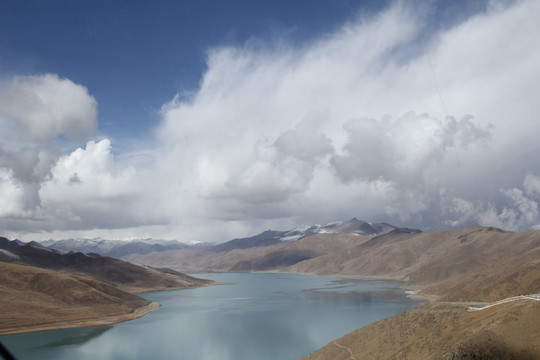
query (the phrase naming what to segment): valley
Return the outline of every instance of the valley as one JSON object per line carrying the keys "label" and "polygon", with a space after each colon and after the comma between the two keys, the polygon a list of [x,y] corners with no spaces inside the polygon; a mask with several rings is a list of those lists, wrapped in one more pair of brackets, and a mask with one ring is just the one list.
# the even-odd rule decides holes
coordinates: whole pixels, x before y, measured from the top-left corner
{"label": "valley", "polygon": [[271,232],[264,232],[252,238],[236,239],[223,244],[205,248],[174,250],[156,253],[127,255],[122,258],[135,263],[159,267],[167,267],[194,273],[201,272],[285,272],[321,275],[341,275],[374,277],[405,281],[405,288],[416,291],[418,295],[427,295],[447,301],[494,301],[501,298],[538,292],[540,288],[540,230],[521,233],[510,232],[490,227],[475,227],[424,233],[417,230],[397,228],[387,224],[376,234],[367,234],[357,229],[365,222],[353,219],[342,223],[345,233],[340,230],[308,234],[295,240],[281,240],[279,236],[286,236],[286,232],[278,236]]}
{"label": "valley", "polygon": [[[98,309],[103,316],[133,314],[140,315],[155,304],[143,301],[131,294],[139,292],[207,286],[214,283],[187,276],[182,273],[289,273],[325,276],[334,275],[387,279],[403,281],[402,287],[412,297],[430,300],[424,304],[393,317],[369,325],[330,343],[305,359],[348,359],[352,358],[427,359],[438,358],[451,360],[476,358],[497,359],[526,359],[540,357],[540,301],[535,297],[518,297],[538,294],[540,287],[540,231],[511,232],[491,227],[475,227],[427,232],[384,224],[372,224],[354,218],[343,222],[298,228],[287,231],[266,231],[252,237],[235,239],[218,245],[187,246],[177,249],[128,253],[120,259],[76,252],[63,253],[47,248],[3,242],[0,258],[4,276],[2,292],[14,297],[8,304],[17,304],[22,295],[12,289],[20,288],[22,292],[36,292],[31,302],[20,305],[39,314],[46,309],[56,309],[55,319],[75,317],[68,312],[77,313],[82,322],[95,316],[88,309]],[[518,296],[513,301],[470,312],[470,307]],[[28,285],[15,284],[6,279],[20,279]],[[64,299],[57,288],[70,289]],[[18,321],[3,317],[13,324]]]}
{"label": "valley", "polygon": [[344,275],[401,280],[411,296],[424,298],[429,302],[399,315],[375,323],[334,341],[305,359],[432,359],[437,358],[450,360],[467,359],[540,359],[540,301],[535,297],[525,297],[475,312],[467,311],[472,304],[493,302],[520,295],[538,294],[540,289],[540,230],[517,233],[490,227],[475,227],[426,233],[389,226],[374,234],[368,234],[355,230],[363,222],[353,219],[343,223],[345,231],[328,231],[310,234],[292,241],[283,241],[275,238],[262,241],[264,233],[259,235],[257,246],[250,247],[233,245],[248,242],[248,239],[240,239],[222,245],[218,248],[174,250],[158,254],[130,255],[124,258],[137,263],[189,269],[193,271],[213,271],[278,272],[323,275]]}

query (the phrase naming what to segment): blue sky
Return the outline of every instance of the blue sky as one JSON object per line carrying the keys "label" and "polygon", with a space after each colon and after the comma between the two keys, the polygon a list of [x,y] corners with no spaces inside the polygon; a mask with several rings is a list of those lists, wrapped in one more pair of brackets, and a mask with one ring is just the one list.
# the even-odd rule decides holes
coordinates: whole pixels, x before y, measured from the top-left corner
{"label": "blue sky", "polygon": [[[206,67],[206,51],[212,47],[228,45],[240,46],[250,41],[268,43],[285,40],[290,43],[299,45],[329,34],[361,14],[368,16],[388,6],[388,1],[163,1],[82,1],[26,1],[4,1],[0,18],[0,44],[2,51],[0,62],[3,76],[54,73],[87,87],[99,104],[99,129],[104,134],[117,137],[130,136],[139,137],[152,130],[159,119],[156,113],[162,105],[177,93],[196,91]],[[449,2],[418,2],[418,10],[422,11],[429,4],[431,26],[448,26],[461,16],[484,9],[486,1],[453,1]]]}
{"label": "blue sky", "polygon": [[253,39],[267,41],[284,36],[289,41],[300,44],[332,31],[362,11],[372,12],[384,5],[379,1],[214,1],[97,1],[5,1],[0,16],[1,66],[4,74],[29,74],[54,73],[87,87],[99,104],[99,126],[102,133],[120,136],[127,133],[137,137],[152,129],[158,120],[155,112],[178,92],[195,91],[206,68],[206,51],[214,46],[241,45]]}
{"label": "blue sky", "polygon": [[497,226],[513,230],[526,230],[539,225],[540,169],[535,135],[538,130],[539,50],[535,38],[539,5],[534,1],[230,1],[7,1],[0,4],[0,197],[0,226],[8,236],[32,239],[99,236],[111,238],[161,237],[188,240],[220,241],[261,231],[356,217],[428,230],[477,224]]}

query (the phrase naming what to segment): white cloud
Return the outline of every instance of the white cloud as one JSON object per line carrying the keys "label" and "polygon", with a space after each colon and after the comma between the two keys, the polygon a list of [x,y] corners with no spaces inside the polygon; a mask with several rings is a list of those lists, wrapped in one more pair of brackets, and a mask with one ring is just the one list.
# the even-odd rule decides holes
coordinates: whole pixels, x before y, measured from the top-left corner
{"label": "white cloud", "polygon": [[[97,128],[97,103],[85,87],[53,74],[15,77],[3,84],[0,90],[0,191],[3,203],[0,209],[0,226],[6,230],[19,231],[85,230],[97,228],[104,229],[134,227],[163,222],[162,214],[155,210],[152,195],[142,197],[145,186],[151,187],[146,171],[118,161],[112,156],[110,140],[88,141],[85,148],[78,148],[63,155],[57,143],[58,138],[63,146],[68,148],[95,135]],[[140,185],[147,180],[147,186]]]}
{"label": "white cloud", "polygon": [[530,174],[525,177],[523,185],[527,193],[537,197],[540,196],[540,177],[535,176],[535,175]]}
{"label": "white cloud", "polygon": [[[534,18],[540,8],[534,1],[521,1],[507,7],[493,8],[422,41],[426,18],[418,17],[401,1],[374,18],[350,23],[334,34],[300,48],[278,45],[216,48],[209,52],[208,67],[198,92],[184,99],[178,97],[163,107],[163,122],[158,132],[166,150],[161,161],[167,168],[167,179],[175,179],[177,195],[164,200],[171,211],[217,220],[267,221],[323,221],[349,214],[374,219],[389,219],[409,225],[439,227],[443,220],[441,189],[446,189],[460,198],[486,203],[492,194],[492,186],[511,188],[513,176],[507,171],[514,158],[531,152],[532,127],[538,130],[534,116],[540,112],[535,96],[540,93],[539,71],[540,51],[531,45],[540,26]],[[505,221],[514,227],[525,226],[519,219]],[[529,162],[525,166],[534,172],[539,166]],[[299,126],[306,118],[308,125],[299,131]],[[511,206],[526,206],[514,199]]]}
{"label": "white cloud", "polygon": [[39,211],[40,203],[39,192],[41,183],[50,172],[51,167],[55,164],[61,154],[60,149],[56,148],[54,140],[61,136],[78,141],[83,140],[95,133],[97,125],[97,104],[86,88],[71,81],[52,74],[34,76],[22,76],[14,77],[0,84],[0,169],[2,169],[2,192],[3,210],[0,216],[0,226],[8,229],[13,228],[32,229],[36,226],[50,226],[43,219]]}
{"label": "white cloud", "polygon": [[58,227],[70,227],[83,229],[95,227],[111,228],[144,225],[156,220],[158,211],[150,206],[151,202],[141,203],[141,197],[143,193],[141,174],[137,174],[136,170],[131,166],[124,167],[116,162],[111,152],[111,145],[109,139],[104,139],[98,142],[90,141],[86,144],[86,148],[78,148],[70,154],[60,158],[51,170],[51,174],[41,185],[39,193],[41,201],[40,210],[53,218]]}
{"label": "white cloud", "polygon": [[97,103],[85,87],[74,83],[68,79],[62,79],[52,73],[39,76],[20,76],[12,78],[9,82],[0,88],[0,119],[5,118],[17,121],[22,125],[32,139],[44,142],[50,142],[58,135],[63,134],[70,138],[78,140],[85,139],[94,134],[97,127]]}
{"label": "white cloud", "polygon": [[[538,177],[530,175],[522,182],[524,174],[540,174],[540,165],[537,161],[540,105],[540,47],[535,46],[540,28],[540,2],[525,0],[494,7],[432,34],[427,11],[417,11],[405,2],[397,2],[376,16],[361,18],[320,39],[293,48],[284,40],[269,44],[253,41],[239,47],[219,47],[208,50],[207,69],[196,93],[177,96],[161,108],[162,121],[156,130],[159,149],[149,154],[154,159],[136,167],[112,156],[108,141],[93,142],[62,157],[45,150],[23,153],[28,147],[13,147],[26,166],[18,169],[13,149],[0,165],[11,170],[5,181],[10,186],[40,167],[37,183],[41,202],[34,205],[50,216],[50,224],[68,229],[133,227],[169,221],[168,228],[158,230],[189,240],[214,240],[217,232],[221,240],[269,228],[287,228],[297,222],[316,223],[356,216],[369,220],[394,222],[400,225],[436,229],[445,223],[454,225],[480,223],[521,230],[538,223],[537,203],[540,190]],[[22,139],[45,142],[61,133],[78,139],[90,136],[95,127],[96,104],[84,87],[53,75],[16,79],[3,89],[17,109],[0,102],[1,126]]]}
{"label": "white cloud", "polygon": [[537,225],[540,220],[540,215],[538,209],[538,203],[532,199],[525,196],[522,190],[515,188],[509,189],[500,189],[504,201],[498,206],[492,202],[486,204],[480,203],[474,204],[471,202],[460,198],[454,197],[446,201],[446,211],[458,215],[458,220],[449,220],[448,223],[458,227],[471,221],[486,226],[493,226],[508,230],[517,231],[528,229]]}
{"label": "white cloud", "polygon": [[14,178],[11,169],[0,168],[0,200],[0,218],[16,218],[25,217],[28,215],[25,209],[26,195],[23,186]]}
{"label": "white cloud", "polygon": [[[343,30],[321,41],[301,49],[278,45],[270,48],[217,48],[209,53],[208,70],[203,79],[200,90],[193,98],[183,101],[176,99],[163,108],[164,121],[159,133],[167,149],[162,160],[166,165],[175,164],[174,168],[167,167],[167,178],[181,179],[182,200],[171,205],[171,209],[188,212],[199,207],[201,215],[224,219],[232,216],[236,219],[269,218],[285,218],[301,211],[296,204],[311,200],[308,196],[319,196],[310,192],[317,174],[331,170],[327,162],[336,147],[341,147],[345,137],[340,125],[352,116],[365,113],[371,89],[362,80],[373,80],[370,75],[373,66],[380,67],[381,56],[402,43],[412,40],[417,25],[396,7],[371,22],[347,25]],[[334,193],[335,187],[323,190]],[[396,22],[396,18],[404,17],[403,21]]]}
{"label": "white cloud", "polygon": [[135,171],[132,167],[117,173],[112,155],[110,151],[111,145],[109,139],[104,139],[98,142],[89,141],[84,149],[78,148],[69,155],[61,157],[51,171],[51,176],[43,183],[40,193],[44,203],[55,202],[62,203],[66,202],[81,203],[98,199],[111,199],[128,195],[133,195],[130,184],[133,180]]}
{"label": "white cloud", "polygon": [[426,114],[418,115],[410,112],[395,120],[385,116],[381,121],[366,118],[351,120],[344,124],[344,129],[348,136],[348,141],[344,146],[341,154],[334,155],[331,160],[340,179],[346,182],[357,179],[373,180],[379,177],[402,183],[418,183],[422,182],[424,171],[428,170],[430,166],[443,162],[447,151],[453,148],[460,148],[466,151],[471,144],[487,141],[490,132],[477,126],[472,122],[470,117],[465,117],[458,121],[452,118],[448,118],[444,121],[431,117]]}
{"label": "white cloud", "polygon": [[526,197],[520,189],[513,188],[506,190],[502,190],[503,194],[511,201],[512,210],[512,214],[520,214],[516,216],[512,215],[513,222],[511,224],[511,228],[516,229],[521,229],[525,225],[530,225],[538,220],[538,205],[535,201],[531,199]]}

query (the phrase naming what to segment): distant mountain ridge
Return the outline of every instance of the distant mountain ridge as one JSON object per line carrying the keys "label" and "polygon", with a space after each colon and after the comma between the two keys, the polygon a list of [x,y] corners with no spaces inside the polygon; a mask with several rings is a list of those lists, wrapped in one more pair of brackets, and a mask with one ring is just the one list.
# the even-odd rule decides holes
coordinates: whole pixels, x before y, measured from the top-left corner
{"label": "distant mountain ridge", "polygon": [[353,218],[345,221],[334,222],[324,225],[301,226],[291,230],[284,232],[280,239],[283,240],[297,240],[310,235],[328,233],[353,233],[359,235],[376,235],[399,227],[385,223],[371,223]]}
{"label": "distant mountain ridge", "polygon": [[139,255],[130,255],[123,258],[136,263],[177,269],[186,272],[232,272],[275,271],[324,275],[340,275],[380,277],[406,281],[407,285],[426,294],[441,296],[453,301],[491,301],[499,298],[536,292],[540,289],[540,232],[514,233],[490,227],[473,227],[424,233],[415,229],[401,228],[387,224],[372,224],[356,219],[321,226],[303,227],[284,232],[267,231],[252,237],[232,240],[215,246],[201,249],[185,249]]}
{"label": "distant mountain ridge", "polygon": [[130,240],[108,240],[100,238],[84,238],[53,240],[49,240],[38,242],[32,241],[31,245],[37,247],[43,247],[60,251],[65,253],[70,251],[81,252],[86,254],[91,253],[119,258],[134,254],[144,255],[154,252],[163,252],[171,250],[178,250],[192,248],[210,248],[218,252],[225,252],[235,249],[244,249],[261,246],[266,246],[279,243],[283,241],[295,241],[314,234],[333,233],[353,233],[359,235],[377,235],[398,227],[384,223],[370,223],[354,218],[349,220],[320,225],[300,226],[290,230],[280,231],[268,230],[254,236],[234,239],[217,245],[208,243],[188,243],[175,240],[142,239]]}
{"label": "distant mountain ridge", "polygon": [[234,239],[220,244],[197,249],[189,248],[141,255],[135,254],[127,255],[122,258],[137,263],[171,267],[185,272],[264,271],[279,269],[288,266],[364,242],[377,235],[400,229],[405,232],[420,233],[420,230],[403,229],[387,223],[371,223],[355,218],[348,220],[321,225],[301,226],[285,231],[268,230],[250,237]]}
{"label": "distant mountain ridge", "polygon": [[[250,237],[235,239],[213,246],[213,250],[220,251],[270,245],[285,241],[290,241],[299,240],[311,235],[322,234],[327,234],[346,233],[367,236],[372,236],[387,232],[396,229],[402,229],[386,223],[371,223],[353,218],[345,221],[334,222],[324,225],[299,226],[293,229],[285,231],[278,231],[268,230],[256,235]],[[410,231],[418,232],[422,231],[416,229]]]}
{"label": "distant mountain ridge", "polygon": [[85,253],[93,253],[105,256],[120,257],[131,254],[146,254],[152,252],[160,252],[164,251],[182,249],[194,246],[205,246],[202,244],[192,244],[184,243],[174,240],[140,239],[128,241],[120,240],[107,240],[99,238],[91,239],[78,239],[48,240],[38,243],[45,247],[63,252],[68,252],[73,251]]}
{"label": "distant mountain ridge", "polygon": [[[306,359],[353,358],[394,358],[394,354],[405,355],[424,353],[420,358],[470,359],[474,358],[497,359],[538,359],[538,332],[540,301],[528,299],[507,303],[471,313],[466,311],[470,302],[493,302],[519,295],[534,294],[540,292],[540,230],[518,233],[480,226],[425,233],[415,229],[401,228],[388,224],[374,224],[354,219],[323,225],[304,226],[286,231],[265,231],[255,236],[230,240],[222,244],[127,255],[122,258],[132,262],[155,267],[146,270],[156,271],[163,267],[192,272],[241,272],[262,271],[298,273],[320,275],[349,275],[402,280],[412,296],[422,296],[434,301],[400,315],[371,325],[335,341]],[[8,291],[26,294],[31,290],[36,297],[49,293],[68,295],[66,303],[71,304],[73,293],[62,294],[66,278],[51,278],[50,274],[22,274],[18,278],[34,277],[26,289],[12,281],[13,275],[21,269],[7,266],[31,259],[25,252],[40,253],[39,262],[62,255],[60,273],[74,265],[80,270],[102,256],[77,253],[62,253],[44,247],[41,243],[27,244],[0,238],[0,292],[7,294],[5,287],[14,284]],[[129,281],[130,270],[117,259],[106,258],[109,265],[88,266],[99,274],[111,272],[113,277],[118,276],[116,269],[123,270],[119,277],[120,282]],[[114,290],[84,279],[81,284],[72,283],[76,288],[91,284],[91,301],[102,301],[103,297],[94,290]],[[106,296],[119,297],[114,291]],[[0,324],[10,317],[0,317]],[[482,357],[478,354],[487,354],[491,356]],[[9,307],[16,302],[8,302]]]}

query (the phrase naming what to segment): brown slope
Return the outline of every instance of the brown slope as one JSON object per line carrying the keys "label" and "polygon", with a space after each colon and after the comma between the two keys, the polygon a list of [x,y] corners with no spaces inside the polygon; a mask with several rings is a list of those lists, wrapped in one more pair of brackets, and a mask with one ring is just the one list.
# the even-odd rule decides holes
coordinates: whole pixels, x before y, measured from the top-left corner
{"label": "brown slope", "polygon": [[134,254],[123,257],[122,259],[138,264],[142,264],[151,266],[172,268],[181,271],[196,273],[207,272],[224,272],[231,271],[232,267],[240,261],[244,261],[262,256],[266,253],[281,248],[279,243],[274,245],[231,250],[220,252],[216,252],[209,249],[194,249],[172,250],[159,253],[151,253],[144,255],[138,255]]}
{"label": "brown slope", "polygon": [[34,247],[27,245],[0,248],[9,252],[12,256],[0,252],[0,260],[13,263],[38,267],[74,275],[88,277],[117,286],[129,292],[138,292],[188,288],[192,287],[210,285],[211,281],[194,278],[178,272],[153,268],[148,268],[126,262],[118,259],[96,255],[87,255],[80,253],[74,253],[62,254],[58,252]]}
{"label": "brown slope", "polygon": [[460,303],[450,303],[440,301],[493,301],[517,295],[536,293],[540,290],[540,230],[521,233],[507,232],[492,228],[475,227],[463,229],[420,234],[408,234],[396,231],[374,238],[360,245],[299,263],[286,270],[293,271],[389,277],[406,280],[408,286],[422,290],[426,293],[440,295],[439,300],[363,328],[331,343],[305,359],[445,359],[449,360],[470,359],[540,359],[540,301],[530,300],[521,300],[495,306],[473,313],[466,312],[467,305]]}
{"label": "brown slope", "polygon": [[434,302],[425,304],[401,314],[369,325],[332,342],[304,359],[311,360],[388,359],[435,359],[458,360],[473,359],[496,360],[525,360],[540,359],[540,301],[528,300],[521,300],[499,305],[475,312],[466,312],[466,305]]}
{"label": "brown slope", "polygon": [[505,232],[490,228],[479,228],[458,236],[453,242],[459,241],[459,245],[441,257],[432,259],[410,275],[409,284],[423,286],[424,292],[445,295],[447,300],[466,300],[493,301],[500,298],[523,294],[535,293],[540,290],[540,231],[533,231],[522,233]]}
{"label": "brown slope", "polygon": [[374,238],[360,245],[301,262],[285,269],[287,271],[321,274],[339,274],[384,277],[407,280],[407,285],[416,287],[424,292],[456,299],[489,301],[495,300],[501,296],[511,296],[539,291],[540,231],[521,233],[505,232],[497,229],[480,227],[462,229],[416,234],[395,231]]}
{"label": "brown slope", "polygon": [[138,292],[189,288],[214,284],[212,281],[194,278],[169,269],[147,268],[112,258],[95,255],[90,256],[80,253],[61,254],[57,252],[14,242],[5,243],[0,248],[0,292],[2,299],[0,306],[0,333],[9,333],[94,325],[107,324],[134,319],[158,308],[159,304],[152,303],[131,293]]}
{"label": "brown slope", "polygon": [[134,254],[123,257],[124,260],[140,264],[173,268],[181,271],[196,272],[202,272],[255,271],[261,271],[276,270],[295,263],[359,244],[371,239],[372,237],[338,233],[339,234],[317,234],[296,241],[273,243],[269,245],[265,244],[251,247],[235,248],[217,251],[212,248],[175,250],[139,255]]}
{"label": "brown slope", "polygon": [[[290,265],[362,243],[370,239],[374,235],[360,235],[364,234],[376,234],[385,233],[397,228],[389,224],[371,224],[354,218],[347,221],[325,226],[325,230],[332,233],[313,234],[306,237],[306,232],[267,231],[251,237],[236,239],[204,249],[186,249],[140,255],[134,254],[121,257],[126,260],[134,263],[175,268],[181,271],[198,272],[261,271],[278,270]],[[290,241],[283,241],[282,238],[287,234],[291,235],[305,236],[298,240]],[[307,231],[314,231],[315,227]]]}
{"label": "brown slope", "polygon": [[238,262],[229,270],[234,271],[263,271],[276,270],[310,259],[315,258],[367,241],[370,237],[344,233],[331,233],[327,234],[318,234],[306,237],[297,241],[282,243],[280,247],[275,249],[268,249],[262,255],[253,257]]}
{"label": "brown slope", "polygon": [[465,229],[438,231],[431,233],[418,233],[412,230],[396,229],[384,234],[370,237],[351,234],[318,234],[296,241],[214,253],[211,249],[191,249],[133,257],[129,259],[141,263],[179,268],[185,267],[197,271],[285,271],[326,275],[340,274],[390,278],[408,281],[407,286],[422,290],[424,294],[446,295],[449,299],[491,301],[500,297],[535,292],[539,289],[540,230],[524,233],[515,233],[487,227],[474,227]]}
{"label": "brown slope", "polygon": [[286,270],[291,271],[324,275],[341,274],[348,275],[381,276],[399,279],[403,277],[409,267],[415,264],[422,252],[423,248],[429,247],[429,244],[424,244],[413,251],[407,241],[418,234],[400,230],[394,230],[386,234],[366,239],[363,243],[296,264]]}
{"label": "brown slope", "polygon": [[153,310],[159,306],[140,297],[126,292],[105,283],[84,277],[77,277],[48,270],[29,266],[3,262],[0,261],[0,294],[2,294],[2,302],[0,308],[0,334],[70,327],[113,323],[139,317]]}

